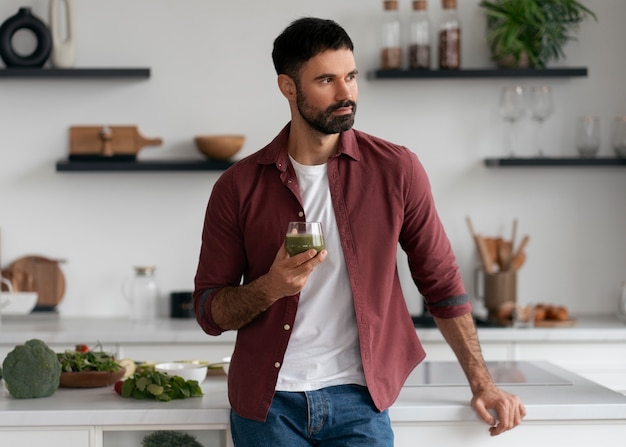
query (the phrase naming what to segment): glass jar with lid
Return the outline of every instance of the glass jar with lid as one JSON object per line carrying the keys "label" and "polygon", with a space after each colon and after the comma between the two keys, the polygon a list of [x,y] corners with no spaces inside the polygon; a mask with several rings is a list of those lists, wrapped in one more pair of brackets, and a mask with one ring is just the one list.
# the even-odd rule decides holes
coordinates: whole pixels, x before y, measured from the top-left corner
{"label": "glass jar with lid", "polygon": [[401,29],[400,19],[398,9],[398,0],[384,0],[384,6],[381,33],[381,69],[402,69],[402,64]]}
{"label": "glass jar with lid", "polygon": [[413,0],[412,5],[413,8],[410,21],[409,32],[409,68],[413,70],[418,69],[431,69],[431,57],[430,26],[430,22],[427,11],[428,4],[427,0]]}
{"label": "glass jar with lid", "polygon": [[154,274],[156,267],[151,265],[144,266],[134,266],[134,274],[125,280],[122,287],[123,294],[130,306],[130,319],[137,321],[146,321],[155,319],[157,316],[157,307],[159,295],[157,284]]}
{"label": "glass jar with lid", "polygon": [[461,65],[461,28],[457,13],[457,0],[442,0],[443,11],[439,29],[439,69],[460,69]]}

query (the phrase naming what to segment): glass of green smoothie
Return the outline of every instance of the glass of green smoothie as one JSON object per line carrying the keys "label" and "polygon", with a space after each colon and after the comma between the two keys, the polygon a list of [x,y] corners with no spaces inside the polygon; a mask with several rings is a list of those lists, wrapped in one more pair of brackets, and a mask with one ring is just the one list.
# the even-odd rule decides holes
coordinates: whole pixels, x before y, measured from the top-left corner
{"label": "glass of green smoothie", "polygon": [[285,243],[286,249],[290,256],[302,253],[313,248],[319,253],[321,250],[325,249],[325,244],[321,222],[290,222],[288,226]]}

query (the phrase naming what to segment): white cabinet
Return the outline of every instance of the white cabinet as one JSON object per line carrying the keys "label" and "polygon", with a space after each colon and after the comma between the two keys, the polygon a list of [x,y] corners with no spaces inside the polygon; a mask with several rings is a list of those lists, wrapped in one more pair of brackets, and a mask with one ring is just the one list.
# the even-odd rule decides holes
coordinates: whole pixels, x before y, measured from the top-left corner
{"label": "white cabinet", "polygon": [[192,426],[162,426],[157,429],[152,426],[131,426],[98,428],[96,438],[98,442],[95,447],[134,447],[141,446],[144,438],[151,433],[158,430],[173,430],[186,433],[192,436],[202,445],[206,447],[232,447],[232,441],[228,427],[217,425],[204,427]]}
{"label": "white cabinet", "polygon": [[66,428],[44,429],[33,427],[27,429],[23,428],[15,429],[6,428],[0,431],[0,445],[7,446],[35,446],[58,447],[94,447],[96,443],[93,429],[81,427],[77,428]]}
{"label": "white cabinet", "polygon": [[[394,430],[396,447],[414,447],[418,445],[444,445],[448,447],[477,447],[500,446],[512,447],[549,446],[586,447],[600,445],[621,445],[619,441],[608,441],[623,439],[626,435],[626,425],[621,421],[568,421],[524,422],[513,430],[502,434],[496,437],[491,437],[488,432],[488,426],[481,422],[476,423],[462,422],[439,423],[393,424]],[[603,438],[606,443],[602,443]]]}

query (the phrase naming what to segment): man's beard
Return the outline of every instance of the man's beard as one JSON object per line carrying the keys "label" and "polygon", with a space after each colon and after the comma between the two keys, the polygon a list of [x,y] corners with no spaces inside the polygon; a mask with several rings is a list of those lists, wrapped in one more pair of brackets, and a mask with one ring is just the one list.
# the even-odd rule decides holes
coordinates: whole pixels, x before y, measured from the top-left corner
{"label": "man's beard", "polygon": [[[297,106],[300,114],[310,127],[319,132],[325,134],[336,134],[351,129],[354,123],[356,108],[356,102],[349,100],[345,100],[330,106],[325,111],[320,111],[315,109],[308,104],[305,96],[302,92],[298,90],[297,95]],[[336,116],[332,113],[342,107],[352,107],[352,113]]]}

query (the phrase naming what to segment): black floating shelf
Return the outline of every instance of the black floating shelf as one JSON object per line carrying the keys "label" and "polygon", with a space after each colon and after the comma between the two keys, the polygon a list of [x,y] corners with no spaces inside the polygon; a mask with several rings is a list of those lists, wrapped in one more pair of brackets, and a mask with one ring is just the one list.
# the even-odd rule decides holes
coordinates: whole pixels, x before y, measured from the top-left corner
{"label": "black floating shelf", "polygon": [[538,158],[488,158],[484,160],[485,166],[490,167],[599,167],[622,166],[626,166],[626,158],[559,158],[542,157]]}
{"label": "black floating shelf", "polygon": [[150,68],[70,68],[66,69],[50,68],[7,68],[5,69],[0,69],[0,78],[46,78],[51,79],[55,78],[60,79],[92,79],[115,78],[125,78],[146,79],[150,77],[151,72]]}
{"label": "black floating shelf", "polygon": [[56,163],[56,171],[61,172],[118,172],[141,171],[147,172],[166,171],[224,171],[235,163],[231,161],[205,160],[155,160],[133,161],[75,161],[61,160]]}
{"label": "black floating shelf", "polygon": [[574,67],[572,68],[524,69],[500,69],[496,68],[478,69],[442,70],[376,70],[368,73],[368,79],[433,79],[450,78],[454,79],[465,78],[518,78],[573,77],[585,77],[589,74],[587,68],[581,67]]}

